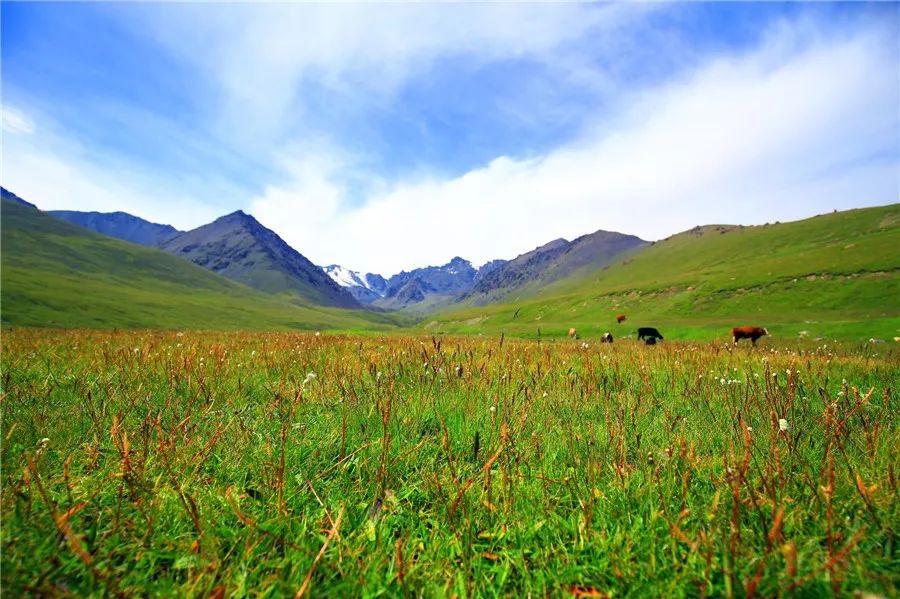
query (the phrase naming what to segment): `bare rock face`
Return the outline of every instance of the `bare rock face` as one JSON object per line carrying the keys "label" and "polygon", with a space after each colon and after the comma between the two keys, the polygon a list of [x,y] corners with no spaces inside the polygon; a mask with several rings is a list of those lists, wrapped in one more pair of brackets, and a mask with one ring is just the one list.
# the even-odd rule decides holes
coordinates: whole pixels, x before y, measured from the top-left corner
{"label": "bare rock face", "polygon": [[345,289],[332,280],[326,273],[281,239],[277,234],[263,226],[253,217],[240,210],[191,231],[181,233],[160,244],[161,248],[224,276],[268,293],[291,293],[318,305],[352,308],[361,308],[360,303]]}

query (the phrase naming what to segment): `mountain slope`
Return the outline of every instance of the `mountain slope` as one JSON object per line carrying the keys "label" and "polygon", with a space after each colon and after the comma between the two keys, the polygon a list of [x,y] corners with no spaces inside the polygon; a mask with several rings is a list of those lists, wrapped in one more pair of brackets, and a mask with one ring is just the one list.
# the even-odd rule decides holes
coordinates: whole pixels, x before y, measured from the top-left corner
{"label": "mountain slope", "polygon": [[14,203],[27,207],[36,209],[37,207],[33,204],[24,200],[15,194],[4,188],[0,186],[0,199],[7,200]]}
{"label": "mountain slope", "polygon": [[[834,213],[790,223],[759,226],[701,226],[627,254],[626,258],[601,269],[577,271],[528,297],[481,306],[452,309],[430,319],[428,330],[454,332],[504,332],[521,335],[536,335],[539,327],[543,334],[563,335],[570,325],[591,336],[607,330],[632,335],[634,327],[644,325],[658,326],[668,338],[705,338],[726,336],[730,326],[748,324],[767,326],[773,335],[864,339],[900,336],[900,205],[896,205]],[[629,320],[621,327],[616,325],[614,315],[625,312]]]}
{"label": "mountain slope", "polygon": [[563,239],[557,239],[524,254],[494,269],[478,281],[461,299],[478,306],[499,300],[511,294],[540,288],[582,269],[603,267],[620,254],[644,246],[646,242],[634,236],[601,230],[578,238],[570,242]]}
{"label": "mountain slope", "polygon": [[240,210],[198,228],[178,235],[162,243],[160,247],[174,255],[187,259],[218,274],[268,293],[287,293],[296,295],[313,304],[347,308],[359,308],[359,304],[350,293],[335,283],[329,276],[281,239],[278,235],[263,226],[251,216]]}
{"label": "mountain slope", "polygon": [[170,225],[157,224],[124,212],[101,213],[97,212],[86,212],[63,210],[46,211],[53,216],[89,229],[96,232],[130,242],[150,246],[156,246],[181,232]]}
{"label": "mountain slope", "polygon": [[359,329],[388,328],[398,319],[391,316],[300,305],[258,292],[156,249],[147,248],[94,233],[26,206],[2,200],[2,263],[0,267],[0,314],[4,325],[103,328],[275,329]]}

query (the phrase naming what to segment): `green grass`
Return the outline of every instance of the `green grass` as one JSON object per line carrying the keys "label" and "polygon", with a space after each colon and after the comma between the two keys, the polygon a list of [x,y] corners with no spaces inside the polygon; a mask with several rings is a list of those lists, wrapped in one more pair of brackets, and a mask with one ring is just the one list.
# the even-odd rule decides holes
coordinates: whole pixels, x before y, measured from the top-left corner
{"label": "green grass", "polygon": [[[580,273],[549,286],[493,305],[456,307],[424,319],[430,332],[493,333],[535,336],[539,327],[543,335],[562,335],[572,326],[593,337],[607,330],[629,334],[638,326],[656,326],[674,338],[703,339],[726,338],[731,326],[747,324],[765,326],[775,335],[795,338],[803,332],[811,338],[868,339],[891,339],[900,332],[900,207],[896,205],[834,213],[796,222],[754,227],[706,227],[683,233],[634,252],[613,265],[598,271]],[[619,328],[614,318],[617,313],[626,313],[628,322]]]}
{"label": "green grass", "polygon": [[4,200],[2,206],[2,319],[4,326],[19,326],[113,328],[205,329],[226,330],[248,329],[267,330],[304,329],[385,330],[405,321],[396,316],[376,313],[323,308],[300,304],[296,298],[263,294],[163,252],[110,238]]}
{"label": "green grass", "polygon": [[758,348],[723,349],[721,344],[669,342],[651,349],[630,341],[608,345],[469,338],[366,337],[299,334],[47,331],[16,329],[2,338],[0,583],[7,595],[283,597],[305,588],[309,596],[642,597],[850,596],[859,591],[895,597],[900,577],[897,538],[900,510],[897,492],[900,356],[895,345],[781,345],[769,338]]}

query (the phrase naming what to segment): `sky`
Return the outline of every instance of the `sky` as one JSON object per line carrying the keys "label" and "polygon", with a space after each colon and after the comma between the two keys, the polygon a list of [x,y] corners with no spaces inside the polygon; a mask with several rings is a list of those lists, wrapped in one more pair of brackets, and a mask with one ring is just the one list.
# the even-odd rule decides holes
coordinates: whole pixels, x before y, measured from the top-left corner
{"label": "sky", "polygon": [[0,5],[2,96],[2,185],[43,209],[122,211],[187,230],[239,209],[250,213],[312,261],[387,275],[421,266],[444,264],[457,254],[478,264],[497,258],[511,258],[558,237],[569,239],[604,228],[656,240],[703,223],[755,224],[798,219],[829,211],[900,202],[900,3],[838,3],[418,4],[4,3]]}

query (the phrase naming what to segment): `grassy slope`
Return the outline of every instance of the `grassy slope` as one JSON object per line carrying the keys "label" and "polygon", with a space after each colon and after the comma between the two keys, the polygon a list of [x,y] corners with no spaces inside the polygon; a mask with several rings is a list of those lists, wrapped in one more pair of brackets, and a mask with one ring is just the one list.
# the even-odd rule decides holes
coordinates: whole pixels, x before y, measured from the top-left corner
{"label": "grassy slope", "polygon": [[284,329],[330,328],[349,329],[388,328],[397,318],[386,315],[297,305],[287,299],[266,295],[230,281],[167,253],[110,238],[4,200],[2,206],[2,319],[3,325],[108,328]]}
{"label": "grassy slope", "polygon": [[[738,324],[766,325],[772,334],[794,336],[805,330],[810,337],[863,338],[891,338],[900,333],[900,205],[896,205],[849,211],[789,223],[749,227],[706,227],[677,235],[632,254],[629,258],[602,270],[578,273],[537,293],[493,305],[449,311],[428,318],[428,330],[460,332],[504,332],[517,335],[535,335],[539,326],[543,334],[560,335],[572,325],[591,336],[606,330],[628,334],[639,325],[659,326],[668,337],[703,338],[726,336],[728,327]],[[628,325],[616,326],[613,316],[620,311],[628,314]],[[518,318],[512,315],[520,307]]]}

